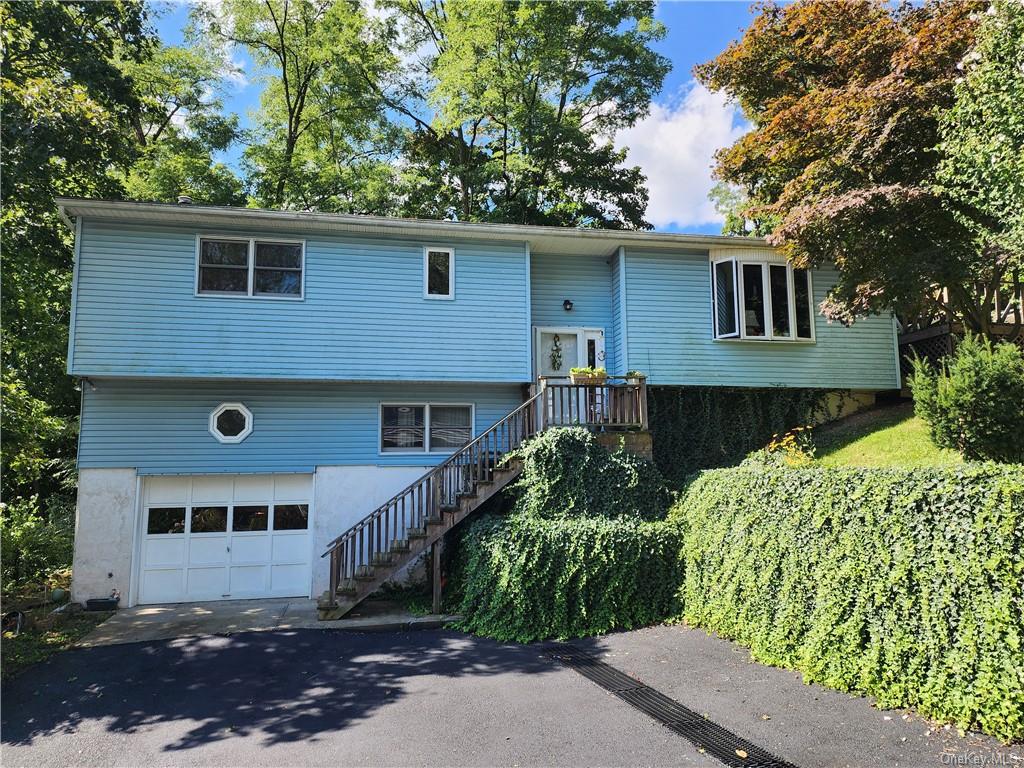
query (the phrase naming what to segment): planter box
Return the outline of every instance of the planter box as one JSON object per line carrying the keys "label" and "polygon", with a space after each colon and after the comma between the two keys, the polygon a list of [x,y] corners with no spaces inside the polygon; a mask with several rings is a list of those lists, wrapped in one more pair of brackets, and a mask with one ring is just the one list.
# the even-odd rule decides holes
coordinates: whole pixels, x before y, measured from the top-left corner
{"label": "planter box", "polygon": [[581,376],[570,374],[571,383],[575,385],[595,385],[602,386],[607,383],[607,377]]}

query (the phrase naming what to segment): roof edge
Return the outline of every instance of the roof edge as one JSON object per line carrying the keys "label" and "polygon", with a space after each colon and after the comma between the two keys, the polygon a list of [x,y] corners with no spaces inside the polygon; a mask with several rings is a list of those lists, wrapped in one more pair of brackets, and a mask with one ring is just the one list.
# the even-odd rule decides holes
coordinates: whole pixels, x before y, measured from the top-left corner
{"label": "roof edge", "polygon": [[124,221],[141,220],[177,224],[206,222],[223,224],[228,220],[245,221],[281,228],[286,226],[300,230],[361,232],[381,235],[398,229],[410,233],[492,239],[527,241],[542,240],[570,240],[621,245],[646,245],[716,247],[769,247],[763,238],[629,230],[597,229],[435,220],[301,211],[289,211],[218,206],[90,199],[59,196],[56,200],[62,217],[88,217]]}

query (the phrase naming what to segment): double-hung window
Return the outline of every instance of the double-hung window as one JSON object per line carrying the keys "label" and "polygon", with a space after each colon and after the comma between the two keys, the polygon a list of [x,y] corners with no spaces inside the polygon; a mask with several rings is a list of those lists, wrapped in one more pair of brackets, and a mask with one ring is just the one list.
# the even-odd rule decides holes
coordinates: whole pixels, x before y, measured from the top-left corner
{"label": "double-hung window", "polygon": [[714,259],[711,264],[713,319],[713,334],[716,339],[729,339],[783,341],[813,341],[814,335],[811,277],[807,270],[793,268],[790,264],[732,258]]}
{"label": "double-hung window", "polygon": [[380,418],[380,449],[382,453],[409,453],[450,452],[471,441],[473,433],[473,406],[468,404],[405,403],[401,404],[382,404]]}
{"label": "double-hung window", "polygon": [[197,295],[303,299],[304,273],[304,242],[267,239],[200,236],[198,240]]}

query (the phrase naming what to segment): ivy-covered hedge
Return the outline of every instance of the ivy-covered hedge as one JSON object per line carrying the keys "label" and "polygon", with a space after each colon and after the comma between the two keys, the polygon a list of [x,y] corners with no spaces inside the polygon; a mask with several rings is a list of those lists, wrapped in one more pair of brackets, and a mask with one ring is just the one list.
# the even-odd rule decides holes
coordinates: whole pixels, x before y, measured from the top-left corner
{"label": "ivy-covered hedge", "polygon": [[971,726],[1008,740],[1024,736],[1024,466],[985,464],[933,469],[793,469],[746,466],[702,473],[669,515],[684,527],[685,580],[680,595],[686,621],[748,645],[757,661],[800,669],[806,678],[834,688],[874,695],[882,707],[911,706],[927,716]]}
{"label": "ivy-covered hedge", "polygon": [[616,519],[568,517],[549,519],[516,512],[508,517],[484,517],[469,525],[460,543],[459,593],[462,597],[456,608],[463,617],[461,629],[505,641],[528,642],[541,639],[579,637],[652,624],[678,613],[677,596],[682,577],[680,558],[682,538],[679,526],[663,521],[645,521],[631,516]]}
{"label": "ivy-covered hedge", "polygon": [[697,470],[737,464],[748,454],[765,446],[773,436],[810,423],[815,415],[825,411],[830,394],[829,390],[774,387],[769,388],[686,387],[653,386],[648,388],[648,401],[655,463],[664,476],[678,488]]}
{"label": "ivy-covered hedge", "polygon": [[645,519],[664,519],[671,501],[664,478],[651,462],[622,450],[610,451],[599,444],[591,432],[580,427],[550,429],[539,437],[529,442],[514,455],[523,462],[523,471],[516,485],[519,496],[516,508],[520,512],[541,517],[606,517],[636,516]]}

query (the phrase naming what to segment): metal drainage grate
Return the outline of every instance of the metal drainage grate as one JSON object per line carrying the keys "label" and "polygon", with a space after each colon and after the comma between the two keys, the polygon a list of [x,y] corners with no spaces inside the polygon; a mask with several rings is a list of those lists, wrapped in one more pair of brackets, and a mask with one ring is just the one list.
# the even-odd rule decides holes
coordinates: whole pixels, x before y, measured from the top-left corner
{"label": "metal drainage grate", "polygon": [[545,647],[545,654],[564,664],[685,738],[708,755],[733,768],[796,768],[791,764],[775,756],[655,690],[570,644],[553,644]]}

